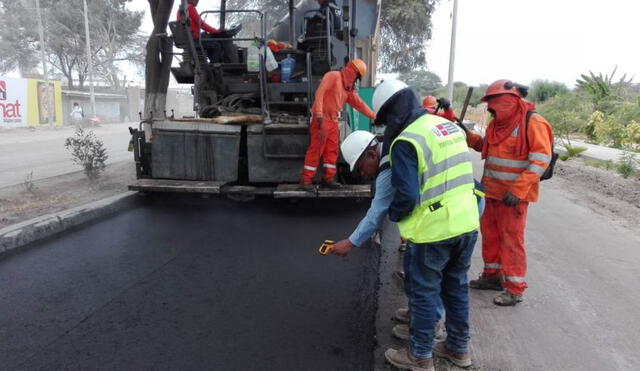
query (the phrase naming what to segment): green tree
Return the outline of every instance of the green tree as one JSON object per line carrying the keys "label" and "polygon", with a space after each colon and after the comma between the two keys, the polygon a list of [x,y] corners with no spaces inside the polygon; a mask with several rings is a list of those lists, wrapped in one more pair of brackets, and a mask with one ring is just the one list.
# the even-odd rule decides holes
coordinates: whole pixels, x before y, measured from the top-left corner
{"label": "green tree", "polygon": [[2,1],[0,4],[0,17],[2,20],[0,23],[0,72],[6,72],[18,69],[21,75],[32,73],[37,66],[39,62],[37,55],[39,48],[37,29],[33,27],[27,27],[29,23],[25,23],[24,6],[20,1]]}
{"label": "green tree", "polygon": [[547,100],[544,104],[539,106],[537,111],[549,121],[553,128],[554,134],[566,141],[566,145],[571,146],[570,135],[582,132],[586,124],[589,113],[589,106],[585,102],[584,97],[577,93],[573,92],[568,94],[558,95]]}
{"label": "green tree", "polygon": [[597,75],[590,71],[589,74],[582,74],[580,79],[576,80],[578,89],[586,93],[590,98],[596,110],[602,111],[607,114],[614,112],[618,106],[624,99],[623,97],[627,88],[632,87],[631,83],[632,79],[627,79],[625,74],[616,82],[613,80],[617,70],[617,66],[610,74],[603,75],[601,72]]}
{"label": "green tree", "polygon": [[[141,39],[138,32],[141,23],[142,13],[129,11],[125,5],[132,0],[88,0],[91,43],[92,48],[91,53],[97,75],[118,87],[120,82],[118,62],[136,60],[141,61]],[[40,4],[43,11],[43,25],[45,32],[46,57],[51,66],[65,76],[70,86],[74,86],[76,82],[82,87],[87,77],[88,67],[86,52],[83,6],[82,0],[70,0],[63,2],[56,0],[41,0]],[[0,24],[0,46],[3,52],[0,61],[0,68],[5,71],[18,68],[22,71],[37,66],[40,59],[40,44],[34,18],[36,14],[33,8],[36,4],[31,0],[3,2],[0,7],[4,20]]]}
{"label": "green tree", "polygon": [[439,76],[432,72],[424,70],[418,70],[400,74],[398,78],[406,83],[410,86],[422,97],[428,95],[435,95],[438,89],[442,88],[442,83]]}
{"label": "green tree", "polygon": [[382,2],[380,40],[381,38],[379,66],[383,72],[408,72],[426,66],[425,45],[432,35],[432,26],[431,17],[439,0],[386,0]]}
{"label": "green tree", "polygon": [[541,103],[554,96],[567,93],[569,90],[566,85],[560,82],[549,81],[547,80],[538,79],[531,82],[529,92],[527,99],[537,103]]}
{"label": "green tree", "polygon": [[632,146],[636,146],[640,145],[640,122],[632,121],[626,128],[626,134],[625,139],[628,144]]}

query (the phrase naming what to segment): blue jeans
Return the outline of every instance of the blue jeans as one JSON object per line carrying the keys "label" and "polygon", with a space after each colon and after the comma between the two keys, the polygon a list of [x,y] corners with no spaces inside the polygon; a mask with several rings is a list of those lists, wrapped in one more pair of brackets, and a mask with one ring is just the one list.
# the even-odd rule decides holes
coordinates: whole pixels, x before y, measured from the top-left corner
{"label": "blue jeans", "polygon": [[410,349],[413,356],[420,358],[432,358],[432,348],[435,335],[435,326],[438,319],[438,309],[441,299],[446,313],[445,325],[447,332],[446,346],[449,350],[460,353],[469,352],[469,297],[467,273],[471,264],[471,258],[478,235],[477,230],[444,241],[422,244],[408,243],[404,258],[405,282],[405,290],[409,301],[410,321]]}

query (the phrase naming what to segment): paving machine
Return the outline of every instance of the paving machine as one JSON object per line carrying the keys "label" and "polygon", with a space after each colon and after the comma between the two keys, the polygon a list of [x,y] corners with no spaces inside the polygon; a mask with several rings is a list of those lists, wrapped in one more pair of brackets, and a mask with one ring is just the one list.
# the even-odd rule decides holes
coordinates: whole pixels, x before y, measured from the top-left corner
{"label": "paving machine", "polygon": [[[359,184],[342,158],[338,164],[338,178],[345,186],[338,190],[317,188],[313,191],[306,191],[297,186],[303,166],[304,156],[309,143],[310,110],[319,81],[326,72],[342,68],[349,59],[358,58],[366,60],[369,72],[361,81],[362,86],[372,86],[375,80],[377,54],[376,45],[381,0],[338,0],[321,9],[316,0],[289,1],[289,14],[274,25],[267,35],[267,13],[256,10],[235,10],[226,8],[226,1],[222,0],[220,10],[201,11],[201,19],[217,19],[222,30],[229,19],[243,20],[244,24],[217,35],[214,39],[201,37],[196,39],[192,36],[188,17],[184,16],[187,4],[182,0],[179,11],[183,14],[179,21],[170,22],[171,40],[180,64],[170,70],[179,84],[192,84],[194,116],[179,118],[165,114],[165,118],[143,120],[138,129],[131,129],[137,180],[128,189],[151,192],[180,192],[239,195],[264,195],[280,198],[295,197],[371,197],[370,185]],[[291,63],[292,58],[296,63],[286,83],[280,74],[282,62]],[[340,120],[341,140],[352,130],[345,111]],[[269,51],[266,44],[268,40],[286,42],[283,50]]]}

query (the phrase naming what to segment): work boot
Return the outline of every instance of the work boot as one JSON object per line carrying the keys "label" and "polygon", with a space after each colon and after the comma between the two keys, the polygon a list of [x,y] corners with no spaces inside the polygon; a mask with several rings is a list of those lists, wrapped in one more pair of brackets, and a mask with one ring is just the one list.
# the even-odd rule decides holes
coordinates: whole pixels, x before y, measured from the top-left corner
{"label": "work boot", "polygon": [[401,340],[409,340],[410,334],[410,330],[408,325],[406,324],[397,324],[399,325],[395,325],[392,329],[392,332],[393,336]]}
{"label": "work boot", "polygon": [[469,281],[469,287],[473,289],[484,290],[491,290],[502,291],[503,289],[501,279],[497,276],[488,276],[484,274],[481,274],[478,279]]}
{"label": "work boot", "polygon": [[335,179],[330,179],[332,180],[324,180],[321,182],[321,186],[325,188],[334,189],[340,189],[342,186],[343,185],[335,181]]}
{"label": "work boot", "polygon": [[[401,340],[409,340],[410,334],[410,330],[409,326],[407,321],[407,323],[395,325],[392,329],[393,336]],[[446,338],[446,332],[445,327],[442,320],[437,322],[434,331],[434,341],[444,341]],[[406,308],[402,308],[398,310],[400,311]],[[396,312],[396,316],[399,314]]]}
{"label": "work boot", "polygon": [[493,302],[497,305],[502,306],[514,306],[518,303],[523,301],[523,297],[520,295],[516,295],[508,291],[505,291],[500,294],[494,298]]}
{"label": "work boot", "polygon": [[390,348],[385,351],[385,356],[386,360],[394,366],[400,369],[415,371],[435,371],[434,367],[433,358],[428,358],[422,359],[415,357],[405,348],[398,350],[392,349]]}
{"label": "work boot", "polygon": [[465,368],[471,366],[472,364],[469,352],[463,353],[457,353],[449,350],[444,342],[438,342],[433,346],[432,351],[433,355],[437,357],[447,359],[455,365],[459,367]]}
{"label": "work boot", "polygon": [[300,186],[301,189],[305,191],[310,192],[315,191],[315,185],[311,183],[301,183]]}
{"label": "work boot", "polygon": [[409,309],[407,308],[400,308],[396,310],[394,318],[397,321],[401,323],[408,324],[410,321],[410,316]]}

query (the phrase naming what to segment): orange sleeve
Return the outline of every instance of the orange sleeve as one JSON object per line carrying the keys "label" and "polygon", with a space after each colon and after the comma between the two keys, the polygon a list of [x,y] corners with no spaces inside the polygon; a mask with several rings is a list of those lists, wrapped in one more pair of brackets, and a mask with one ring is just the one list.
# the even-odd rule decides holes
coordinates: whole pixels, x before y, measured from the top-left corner
{"label": "orange sleeve", "polygon": [[337,75],[331,72],[325,73],[315,93],[314,103],[311,109],[312,114],[315,116],[323,116],[323,111],[324,95],[332,86],[336,84],[336,79]]}
{"label": "orange sleeve", "polygon": [[471,148],[479,152],[481,152],[483,147],[484,139],[482,136],[469,130],[467,133],[466,137],[467,145]]}
{"label": "orange sleeve", "polygon": [[351,91],[348,95],[347,102],[348,104],[372,120],[375,120],[376,116],[375,114],[361,98],[357,94],[355,91]]}
{"label": "orange sleeve", "polygon": [[527,138],[529,149],[528,157],[529,163],[527,168],[515,181],[508,191],[520,199],[525,199],[530,190],[531,186],[540,181],[540,178],[550,164],[552,153],[552,144],[553,136],[550,124],[541,115],[535,114],[530,118],[527,128]]}

